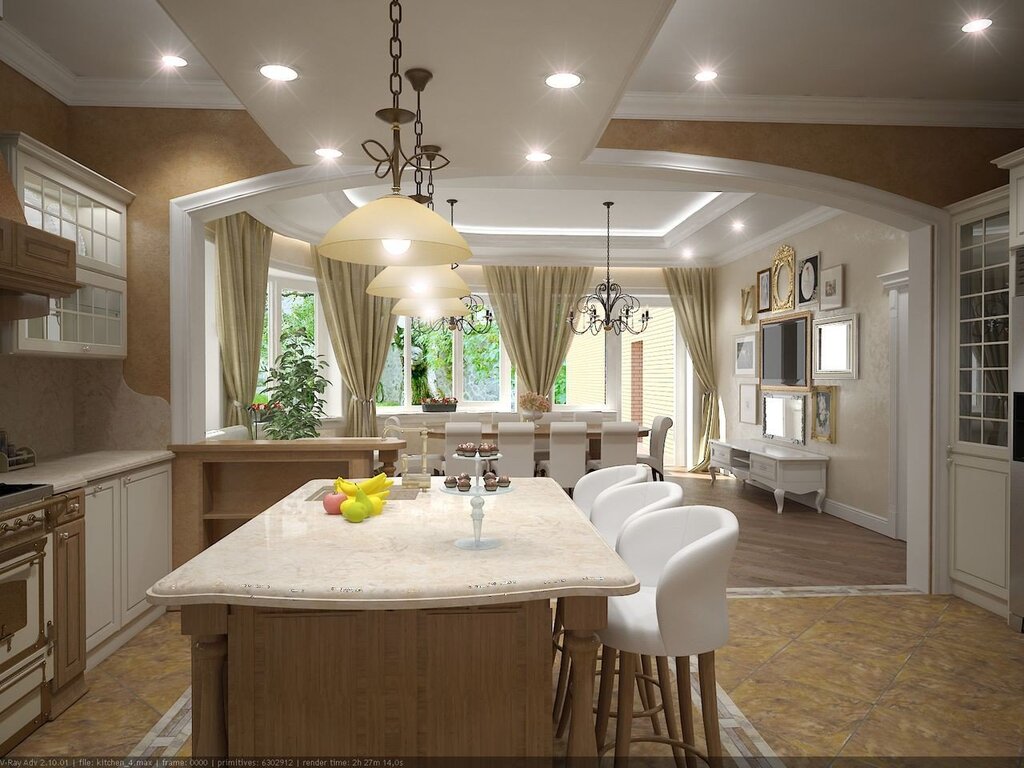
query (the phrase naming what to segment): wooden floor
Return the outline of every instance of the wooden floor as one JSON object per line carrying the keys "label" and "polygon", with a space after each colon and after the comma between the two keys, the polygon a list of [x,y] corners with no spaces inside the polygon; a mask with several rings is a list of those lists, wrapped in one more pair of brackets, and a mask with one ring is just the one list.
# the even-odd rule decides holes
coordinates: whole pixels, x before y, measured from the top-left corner
{"label": "wooden floor", "polygon": [[733,478],[719,476],[713,488],[707,475],[669,471],[668,478],[683,485],[685,503],[721,506],[733,512],[739,520],[740,535],[729,578],[729,587],[810,586],[899,584],[906,583],[906,544],[813,509],[787,499],[783,514],[776,514],[774,497],[769,492],[747,485]]}

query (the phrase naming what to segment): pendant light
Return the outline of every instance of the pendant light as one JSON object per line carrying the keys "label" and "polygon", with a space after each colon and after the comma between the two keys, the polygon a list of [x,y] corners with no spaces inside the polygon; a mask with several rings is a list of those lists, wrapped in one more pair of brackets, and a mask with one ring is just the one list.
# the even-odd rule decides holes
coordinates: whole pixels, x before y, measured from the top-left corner
{"label": "pendant light", "polygon": [[459,298],[469,293],[469,288],[465,281],[446,264],[441,266],[416,267],[388,266],[369,282],[366,292],[371,295],[397,299],[410,298],[418,299]]}
{"label": "pendant light", "polygon": [[[464,335],[473,335],[485,333],[491,328],[493,321],[493,313],[484,303],[482,297],[469,293],[460,298],[460,309],[465,311],[447,313],[433,323],[432,329],[437,330],[459,331]],[[454,228],[454,207],[458,200],[450,197],[447,201],[450,207],[450,223]],[[458,268],[458,264],[451,264],[453,270]]]}
{"label": "pendant light", "polygon": [[[375,175],[382,179],[390,176],[392,185],[391,194],[358,208],[331,227],[319,245],[321,254],[337,260],[374,265],[422,266],[452,264],[468,260],[472,254],[464,238],[439,215],[425,205],[401,194],[402,173],[410,167],[422,174],[444,168],[450,162],[445,156],[420,145],[418,135],[414,154],[407,156],[401,145],[401,125],[416,120],[420,134],[423,126],[414,112],[401,108],[399,99],[402,88],[400,65],[402,45],[399,32],[403,8],[398,0],[392,0],[390,7],[392,30],[390,45],[392,68],[390,77],[391,107],[376,111],[376,116],[391,126],[391,149],[374,139],[362,142],[363,151],[376,163]],[[431,77],[430,71],[418,68],[405,73],[419,94]]]}
{"label": "pendant light", "polygon": [[427,299],[415,298],[403,298],[397,302],[391,312],[394,315],[420,318],[429,322],[442,320],[466,314],[470,311],[461,300],[456,298]]}

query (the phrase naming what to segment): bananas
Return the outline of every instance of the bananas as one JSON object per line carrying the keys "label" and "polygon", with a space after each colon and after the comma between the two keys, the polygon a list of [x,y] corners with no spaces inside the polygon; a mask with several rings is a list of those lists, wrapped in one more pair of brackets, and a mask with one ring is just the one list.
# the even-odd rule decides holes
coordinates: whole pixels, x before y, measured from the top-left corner
{"label": "bananas", "polygon": [[[380,514],[385,502],[390,494],[390,489],[394,481],[382,472],[373,478],[356,483],[350,482],[339,476],[334,483],[335,493],[342,493],[351,499],[355,499],[362,494],[370,507],[369,516],[375,516]],[[360,502],[364,501],[360,497]]]}

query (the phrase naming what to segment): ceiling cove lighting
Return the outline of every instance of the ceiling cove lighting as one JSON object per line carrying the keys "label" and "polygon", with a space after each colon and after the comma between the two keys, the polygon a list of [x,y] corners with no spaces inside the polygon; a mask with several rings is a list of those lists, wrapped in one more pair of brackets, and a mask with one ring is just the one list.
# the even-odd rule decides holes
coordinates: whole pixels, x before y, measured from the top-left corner
{"label": "ceiling cove lighting", "polygon": [[[326,257],[348,262],[406,268],[444,265],[444,272],[451,272],[447,265],[468,261],[473,256],[467,242],[445,219],[426,206],[420,192],[423,175],[446,167],[450,161],[435,146],[421,145],[422,131],[421,113],[401,108],[402,76],[400,72],[402,7],[399,0],[393,0],[389,5],[391,26],[389,48],[392,65],[389,80],[392,105],[376,112],[376,116],[391,127],[391,148],[372,138],[362,142],[363,151],[376,163],[375,176],[380,179],[391,178],[391,194],[362,206],[337,222],[327,233],[320,244],[320,251]],[[417,92],[417,107],[420,93],[432,76],[428,70],[411,69],[404,74]],[[417,200],[401,194],[402,175],[409,168],[414,169],[417,185]],[[416,146],[410,155],[401,145],[401,125],[415,122]],[[368,293],[401,298],[408,296],[406,279],[396,294]],[[469,292],[460,278],[463,287],[453,295],[457,297]],[[386,270],[371,282],[371,286],[386,274]]]}
{"label": "ceiling cove lighting", "polygon": [[335,148],[324,147],[315,150],[315,154],[321,158],[326,160],[339,158],[343,155],[342,151]]}
{"label": "ceiling cove lighting", "polygon": [[535,151],[528,152],[525,157],[527,161],[540,163],[549,161],[552,157],[549,153],[542,151]]}
{"label": "ceiling cove lighting", "polygon": [[716,71],[709,69],[702,69],[694,75],[694,79],[699,82],[710,82],[714,80],[718,77],[718,73]]}
{"label": "ceiling cove lighting", "polygon": [[175,55],[163,55],[161,58],[162,65],[167,68],[181,68],[187,66],[188,64],[187,60],[182,57]]}
{"label": "ceiling cove lighting", "polygon": [[554,89],[569,89],[577,87],[582,83],[583,79],[579,74],[570,72],[558,72],[548,76],[545,80],[546,85]]}
{"label": "ceiling cove lighting", "polygon": [[[646,330],[651,314],[647,311],[640,312],[641,304],[637,298],[623,292],[620,285],[612,281],[610,273],[610,212],[613,202],[603,202],[606,209],[606,278],[597,285],[594,293],[578,298],[574,309],[570,311],[567,320],[573,332],[578,335],[589,333],[597,336],[602,330],[606,332],[613,331],[618,334],[625,332],[636,335]],[[582,324],[577,325],[578,319]]]}
{"label": "ceiling cove lighting", "polygon": [[971,19],[961,27],[961,30],[966,33],[977,33],[983,31],[991,26],[993,22],[988,18]]}
{"label": "ceiling cove lighting", "polygon": [[288,66],[281,64],[265,64],[259,68],[259,73],[269,80],[284,82],[295,81],[298,77],[298,72],[294,69]]}

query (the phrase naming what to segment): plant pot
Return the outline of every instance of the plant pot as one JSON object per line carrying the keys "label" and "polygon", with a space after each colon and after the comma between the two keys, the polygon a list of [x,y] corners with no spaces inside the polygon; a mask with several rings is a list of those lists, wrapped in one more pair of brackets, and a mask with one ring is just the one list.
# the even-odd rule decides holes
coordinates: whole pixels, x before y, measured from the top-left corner
{"label": "plant pot", "polygon": [[421,403],[422,412],[429,413],[454,412],[457,410],[457,403],[446,404],[442,403]]}
{"label": "plant pot", "polygon": [[521,409],[519,412],[523,421],[532,422],[536,424],[540,420],[543,415],[543,411],[538,411],[525,409]]}

